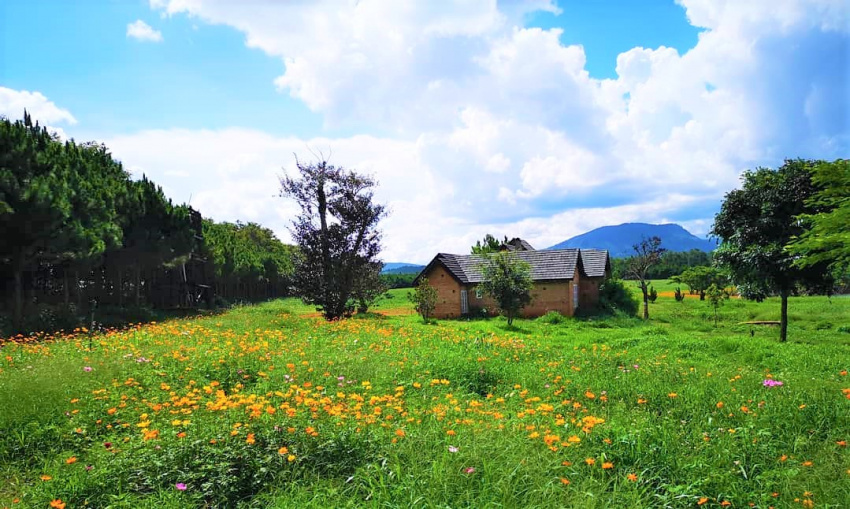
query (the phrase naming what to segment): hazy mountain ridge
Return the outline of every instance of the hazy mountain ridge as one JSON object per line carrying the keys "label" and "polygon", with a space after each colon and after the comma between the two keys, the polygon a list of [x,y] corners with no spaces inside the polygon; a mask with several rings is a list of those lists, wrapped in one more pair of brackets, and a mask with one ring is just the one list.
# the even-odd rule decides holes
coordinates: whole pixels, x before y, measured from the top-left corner
{"label": "hazy mountain ridge", "polygon": [[390,262],[384,264],[381,273],[384,274],[413,274],[418,273],[426,266],[417,264],[402,262]]}
{"label": "hazy mountain ridge", "polygon": [[670,251],[681,252],[695,249],[707,252],[713,251],[716,247],[716,243],[711,240],[695,236],[679,225],[672,223],[659,225],[643,223],[624,223],[624,224],[601,227],[571,238],[547,248],[548,249],[581,248],[592,248],[609,250],[610,256],[618,258],[630,256],[634,254],[633,246],[645,238],[656,236],[660,237],[662,241],[661,246]]}

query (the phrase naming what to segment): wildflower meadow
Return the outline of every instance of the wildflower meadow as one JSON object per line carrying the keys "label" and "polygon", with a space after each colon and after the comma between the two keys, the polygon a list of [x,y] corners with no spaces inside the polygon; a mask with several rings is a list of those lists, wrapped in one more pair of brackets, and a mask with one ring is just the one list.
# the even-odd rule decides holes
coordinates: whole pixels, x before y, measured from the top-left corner
{"label": "wildflower meadow", "polygon": [[512,328],[501,318],[424,324],[398,289],[367,315],[329,323],[315,316],[314,310],[293,299],[235,308],[223,313],[91,333],[87,330],[6,338],[0,348],[0,508],[10,507],[581,507],[850,507],[850,298],[792,297],[789,342],[777,343],[775,328],[740,324],[745,321],[771,319],[779,312],[776,299],[760,303],[731,299],[721,307],[718,327],[708,302],[659,296],[648,322],[626,316],[569,319],[550,314],[535,320],[516,320]]}

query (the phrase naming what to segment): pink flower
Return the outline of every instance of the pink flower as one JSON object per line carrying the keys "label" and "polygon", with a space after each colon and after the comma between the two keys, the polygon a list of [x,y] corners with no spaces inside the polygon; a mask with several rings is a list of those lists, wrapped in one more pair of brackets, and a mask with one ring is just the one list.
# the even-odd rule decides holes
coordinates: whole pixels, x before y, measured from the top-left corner
{"label": "pink flower", "polygon": [[187,488],[186,484],[182,483],[176,483],[175,488],[176,486],[176,489],[181,491],[185,491]]}
{"label": "pink flower", "polygon": [[89,366],[85,366],[84,368],[83,366],[83,371],[87,372],[91,372],[93,368]]}
{"label": "pink flower", "polygon": [[449,446],[448,449],[450,453],[455,453],[459,451],[458,447],[453,446]]}
{"label": "pink flower", "polygon": [[471,474],[475,472],[475,468],[473,467],[469,467],[465,469],[465,473],[467,474]]}
{"label": "pink flower", "polygon": [[783,386],[783,382],[771,379],[765,379],[763,382],[763,386],[767,387],[782,386]]}

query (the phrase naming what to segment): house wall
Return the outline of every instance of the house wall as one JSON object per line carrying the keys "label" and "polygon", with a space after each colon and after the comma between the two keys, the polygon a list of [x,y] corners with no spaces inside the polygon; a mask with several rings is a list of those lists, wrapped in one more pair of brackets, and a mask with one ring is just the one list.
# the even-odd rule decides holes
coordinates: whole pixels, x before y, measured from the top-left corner
{"label": "house wall", "polygon": [[595,306],[599,300],[599,285],[604,281],[603,277],[585,277],[581,280],[579,289],[580,297],[580,304],[582,307]]}
{"label": "house wall", "polygon": [[[536,281],[532,290],[532,303],[521,311],[522,317],[537,317],[554,310],[566,316],[574,316],[573,295],[573,285],[579,285],[579,305],[586,308],[595,305],[599,299],[599,285],[605,278],[583,277],[577,269],[573,281]],[[437,265],[426,274],[430,285],[437,289],[438,297],[433,317],[438,318],[457,318],[461,316],[461,298],[460,293],[462,289],[468,289],[468,303],[471,312],[485,307],[490,315],[498,314],[496,303],[484,294],[479,299],[476,295],[476,285],[462,285],[442,266]]]}
{"label": "house wall", "polygon": [[[541,316],[550,311],[557,311],[564,315],[573,316],[571,290],[571,281],[537,281],[531,291],[532,302],[521,311],[521,317],[534,317]],[[479,299],[476,294],[476,285],[469,285],[469,300],[470,310],[473,311],[477,308],[486,308],[489,314],[494,315],[498,313],[497,304],[484,293]]]}
{"label": "house wall", "polygon": [[429,284],[437,290],[438,296],[433,316],[436,318],[458,318],[461,314],[461,302],[460,291],[462,287],[460,283],[446,270],[441,266],[437,265],[430,271],[426,274]]}

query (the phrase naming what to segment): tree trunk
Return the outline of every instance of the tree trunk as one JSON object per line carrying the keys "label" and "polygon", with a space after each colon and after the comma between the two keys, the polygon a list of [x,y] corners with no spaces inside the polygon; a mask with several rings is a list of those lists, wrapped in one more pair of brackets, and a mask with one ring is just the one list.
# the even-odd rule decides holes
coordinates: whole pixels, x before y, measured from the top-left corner
{"label": "tree trunk", "polygon": [[643,298],[643,305],[644,303],[643,312],[643,319],[646,320],[649,318],[648,305],[648,289],[645,281],[641,280],[641,287]]}
{"label": "tree trunk", "polygon": [[63,269],[63,295],[64,305],[67,310],[70,303],[70,295],[69,280],[67,268]]}
{"label": "tree trunk", "polygon": [[15,329],[19,330],[22,325],[23,303],[22,290],[22,273],[23,271],[20,263],[16,263],[14,270],[14,299],[13,324]]}
{"label": "tree trunk", "polygon": [[138,307],[140,306],[141,294],[140,296],[141,268],[136,264],[135,271],[135,306]]}
{"label": "tree trunk", "polygon": [[79,271],[75,269],[74,274],[74,282],[75,294],[77,309],[81,309],[82,303],[82,289],[80,286],[80,282]]}
{"label": "tree trunk", "polygon": [[780,342],[786,342],[787,338],[788,312],[788,301],[789,291],[785,289],[780,291],[781,303],[780,333]]}

